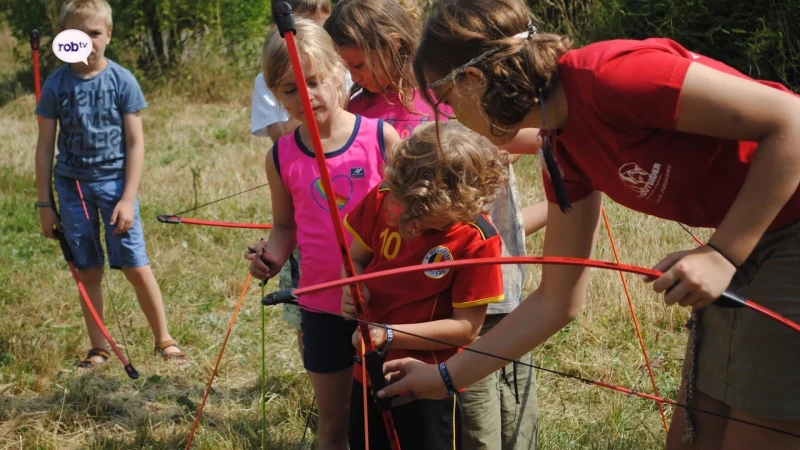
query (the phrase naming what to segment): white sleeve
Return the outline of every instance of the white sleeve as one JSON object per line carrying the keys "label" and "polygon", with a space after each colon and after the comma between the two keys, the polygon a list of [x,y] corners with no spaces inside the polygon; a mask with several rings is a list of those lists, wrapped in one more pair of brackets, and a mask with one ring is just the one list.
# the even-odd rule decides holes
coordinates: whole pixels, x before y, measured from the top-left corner
{"label": "white sleeve", "polygon": [[273,94],[267,87],[264,81],[262,73],[259,73],[255,79],[252,97],[251,124],[251,135],[262,137],[267,137],[267,127],[275,123],[282,122],[289,120],[288,114],[285,110],[276,100]]}
{"label": "white sleeve", "polygon": [[345,71],[346,91],[349,93],[354,83],[353,83],[351,75],[349,71],[350,70],[345,70]]}

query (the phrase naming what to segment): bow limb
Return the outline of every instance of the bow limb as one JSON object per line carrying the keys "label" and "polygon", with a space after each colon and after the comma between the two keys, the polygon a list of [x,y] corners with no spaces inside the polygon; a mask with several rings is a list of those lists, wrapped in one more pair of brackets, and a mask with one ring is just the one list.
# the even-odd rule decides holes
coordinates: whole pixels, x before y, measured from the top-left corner
{"label": "bow limb", "polygon": [[[552,257],[522,256],[514,257],[481,258],[447,261],[429,264],[422,264],[354,276],[293,290],[292,294],[297,297],[307,294],[333,288],[360,283],[390,276],[413,272],[476,265],[515,264],[543,264],[577,266],[619,271],[651,277],[659,277],[664,273],[657,270],[630,265],[597,260],[568,257]],[[771,318],[800,333],[800,325],[781,315],[748,299],[743,298],[727,290],[713,304],[719,307],[733,308],[746,307]]]}
{"label": "bow limb", "polygon": [[239,311],[246,293],[250,284],[251,276],[248,272],[241,293],[238,300],[223,342],[210,378],[206,388],[204,394],[200,407],[199,407],[188,438],[185,450],[190,448],[195,433],[214,380],[234,325],[236,321]]}
{"label": "bow limb", "polygon": [[[629,308],[636,333],[637,338],[645,363],[653,392],[657,397],[659,393],[652,368],[641,332],[639,323],[628,287],[624,272],[619,271],[620,278]],[[604,223],[609,239],[616,263],[621,263],[620,259],[608,216],[605,207],[601,205],[601,212]],[[666,416],[662,403],[658,402],[658,406],[664,429],[667,434],[669,431],[669,427],[667,423]]]}
{"label": "bow limb", "polygon": [[64,258],[70,269],[71,273],[79,291],[80,297],[90,314],[92,318],[111,347],[124,366],[126,372],[131,379],[139,379],[139,373],[125,356],[109,333],[103,322],[100,318],[93,305],[78,274],[77,270],[74,264],[74,258],[63,233],[56,229],[54,233],[59,242]]}
{"label": "bow limb", "polygon": [[157,220],[162,223],[171,224],[185,224],[205,226],[212,226],[228,228],[259,229],[272,229],[272,224],[244,223],[229,222],[182,218],[177,215],[162,214],[157,216]]}

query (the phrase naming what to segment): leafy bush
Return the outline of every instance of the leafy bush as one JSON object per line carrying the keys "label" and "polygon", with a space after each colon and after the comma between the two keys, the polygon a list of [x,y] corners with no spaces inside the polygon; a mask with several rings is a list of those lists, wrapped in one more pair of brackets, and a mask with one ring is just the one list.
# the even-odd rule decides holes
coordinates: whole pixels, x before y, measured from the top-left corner
{"label": "leafy bush", "polygon": [[780,82],[796,91],[800,91],[800,48],[800,2],[784,2],[773,0],[666,0],[654,2],[647,0],[529,0],[529,6],[549,29],[570,35],[580,44],[606,39],[627,38],[668,37],[697,52],[721,61],[752,77]]}
{"label": "leafy bush", "polygon": [[[258,66],[257,55],[269,22],[270,0],[108,0],[112,8],[114,24],[112,40],[107,50],[107,56],[121,63],[133,71],[139,78],[156,83],[172,78],[185,79],[187,70],[191,72],[220,58],[230,65],[230,73],[255,71]],[[13,34],[21,43],[16,52],[19,58],[28,60],[30,53],[28,43],[30,31],[35,28],[41,31],[41,52],[43,76],[61,64],[49,50],[49,43],[59,30],[59,10],[63,0],[0,0],[0,15],[9,23]]]}
{"label": "leafy bush", "polygon": [[[781,82],[796,91],[800,90],[800,22],[800,2],[783,2],[775,0],[665,0],[654,2],[647,0],[527,0],[541,29],[570,35],[580,45],[604,39],[623,38],[669,37],[694,51],[724,62],[753,77]],[[202,96],[210,101],[218,98],[231,81],[251,81],[259,66],[259,52],[270,18],[270,0],[109,0],[114,12],[114,36],[107,55],[133,70],[145,88],[169,86],[170,90]],[[31,29],[38,28],[42,34],[42,49],[48,49],[50,38],[58,32],[58,13],[62,0],[0,0],[0,17],[4,17],[21,43],[15,51],[17,57],[27,62],[30,58],[28,38]],[[61,64],[50,51],[41,51],[43,75]],[[428,12],[435,0],[418,0],[424,12]]]}

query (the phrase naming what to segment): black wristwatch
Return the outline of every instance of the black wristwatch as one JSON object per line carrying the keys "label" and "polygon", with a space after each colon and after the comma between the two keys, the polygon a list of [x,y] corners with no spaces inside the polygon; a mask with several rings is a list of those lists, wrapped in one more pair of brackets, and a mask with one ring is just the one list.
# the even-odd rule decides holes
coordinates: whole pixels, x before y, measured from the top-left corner
{"label": "black wristwatch", "polygon": [[38,208],[48,207],[49,208],[54,208],[54,206],[53,202],[49,201],[39,201],[41,202],[36,202],[35,206]]}

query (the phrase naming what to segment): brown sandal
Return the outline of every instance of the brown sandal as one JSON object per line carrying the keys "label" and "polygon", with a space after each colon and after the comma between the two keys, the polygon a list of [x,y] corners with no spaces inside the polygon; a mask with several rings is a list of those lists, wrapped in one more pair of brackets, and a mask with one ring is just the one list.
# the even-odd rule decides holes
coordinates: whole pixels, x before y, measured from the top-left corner
{"label": "brown sandal", "polygon": [[[91,348],[88,353],[86,357],[82,360],[78,362],[77,367],[84,369],[90,369],[106,363],[110,358],[110,354],[108,350],[101,348]],[[97,362],[93,357],[99,357],[103,360],[101,362]]]}
{"label": "brown sandal", "polygon": [[[155,344],[154,349],[154,355],[160,355],[164,361],[174,360],[177,362],[183,363],[188,361],[188,355],[180,348],[175,340],[168,340]],[[169,353],[164,353],[165,349],[172,346],[178,348],[179,352]]]}

